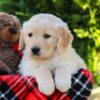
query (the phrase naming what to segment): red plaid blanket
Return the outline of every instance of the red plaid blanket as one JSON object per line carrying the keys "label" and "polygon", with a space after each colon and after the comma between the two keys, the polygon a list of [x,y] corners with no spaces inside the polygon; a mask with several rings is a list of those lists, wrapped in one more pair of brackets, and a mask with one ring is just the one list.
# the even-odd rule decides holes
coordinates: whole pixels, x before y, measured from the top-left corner
{"label": "red plaid blanket", "polygon": [[82,69],[77,72],[77,73],[72,76],[72,83],[71,88],[66,92],[68,93],[61,93],[60,91],[56,90],[51,96],[47,96],[39,92],[37,83],[36,82],[35,78],[31,77],[25,77],[21,75],[18,74],[14,75],[8,75],[0,76],[0,100],[87,100],[91,93],[91,91],[93,84],[93,77],[91,73],[87,70]]}

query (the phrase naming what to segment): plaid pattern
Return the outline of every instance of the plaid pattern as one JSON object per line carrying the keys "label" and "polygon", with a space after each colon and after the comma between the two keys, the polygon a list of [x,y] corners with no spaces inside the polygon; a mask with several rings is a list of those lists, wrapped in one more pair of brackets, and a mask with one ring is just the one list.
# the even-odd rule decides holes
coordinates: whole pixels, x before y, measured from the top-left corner
{"label": "plaid pattern", "polygon": [[72,76],[72,83],[71,87],[67,93],[62,93],[57,90],[50,96],[47,96],[39,92],[37,83],[36,82],[35,78],[31,77],[25,77],[18,74],[14,75],[10,75],[0,76],[0,100],[87,100],[91,93],[92,88],[93,84],[93,77],[91,73],[88,70],[82,69],[77,72],[77,73]]}

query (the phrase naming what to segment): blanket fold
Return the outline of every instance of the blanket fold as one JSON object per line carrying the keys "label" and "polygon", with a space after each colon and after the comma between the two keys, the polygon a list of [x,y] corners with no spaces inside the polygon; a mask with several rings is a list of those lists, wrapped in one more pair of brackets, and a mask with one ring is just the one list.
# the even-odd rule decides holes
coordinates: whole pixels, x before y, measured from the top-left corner
{"label": "blanket fold", "polygon": [[90,96],[93,85],[93,76],[90,72],[89,70],[84,69],[80,69],[77,73],[72,76],[72,81],[71,88],[65,93],[61,93],[60,91],[56,90],[55,91],[51,96],[47,96],[43,94],[38,90],[38,86],[36,81],[35,78],[28,76],[23,76],[19,74],[11,75],[6,75],[0,76],[0,100],[87,100],[89,97]]}

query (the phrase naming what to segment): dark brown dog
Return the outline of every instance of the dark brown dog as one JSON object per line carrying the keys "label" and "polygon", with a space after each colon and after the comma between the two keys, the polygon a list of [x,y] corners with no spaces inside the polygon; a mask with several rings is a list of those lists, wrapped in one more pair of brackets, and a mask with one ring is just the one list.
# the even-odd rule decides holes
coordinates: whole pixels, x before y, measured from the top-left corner
{"label": "dark brown dog", "polygon": [[18,43],[19,37],[20,22],[19,22],[18,18],[12,15],[6,13],[0,12],[0,74],[7,74],[12,72],[16,72],[18,68],[17,66],[18,66],[20,59],[20,58],[15,50],[12,49],[12,46],[17,43]]}

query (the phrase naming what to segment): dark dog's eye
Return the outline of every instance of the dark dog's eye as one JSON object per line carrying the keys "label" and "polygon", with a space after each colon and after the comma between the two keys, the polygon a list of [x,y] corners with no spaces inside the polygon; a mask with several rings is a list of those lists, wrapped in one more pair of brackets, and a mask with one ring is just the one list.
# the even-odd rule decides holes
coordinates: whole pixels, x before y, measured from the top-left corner
{"label": "dark dog's eye", "polygon": [[31,37],[34,35],[31,33],[29,33],[28,36]]}
{"label": "dark dog's eye", "polygon": [[50,38],[51,36],[47,34],[45,34],[42,36],[46,39]]}

